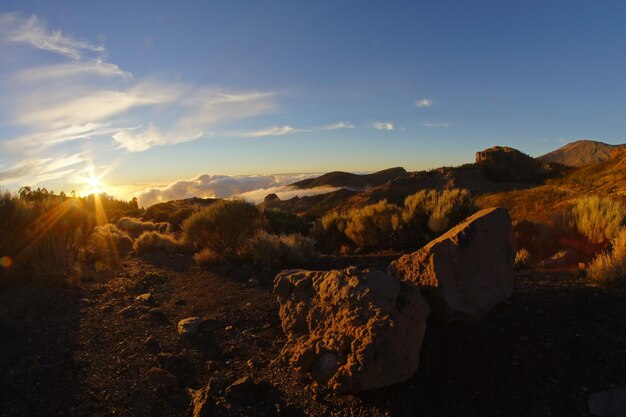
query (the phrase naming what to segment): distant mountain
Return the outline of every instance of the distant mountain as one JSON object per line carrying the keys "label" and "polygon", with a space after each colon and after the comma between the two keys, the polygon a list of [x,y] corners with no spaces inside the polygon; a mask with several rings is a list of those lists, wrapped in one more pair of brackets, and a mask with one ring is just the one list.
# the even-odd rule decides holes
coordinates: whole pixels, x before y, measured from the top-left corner
{"label": "distant mountain", "polygon": [[396,178],[408,173],[403,167],[395,167],[369,174],[362,175],[338,171],[327,173],[319,177],[307,179],[289,185],[295,188],[306,189],[324,186],[340,187],[358,189],[362,189],[374,187],[384,184]]}
{"label": "distant mountain", "polygon": [[537,159],[546,162],[552,162],[574,167],[579,167],[596,164],[610,159],[612,151],[617,148],[626,147],[626,145],[612,145],[601,142],[589,140],[578,140],[580,141],[571,142],[560,148],[547,154],[538,157]]}

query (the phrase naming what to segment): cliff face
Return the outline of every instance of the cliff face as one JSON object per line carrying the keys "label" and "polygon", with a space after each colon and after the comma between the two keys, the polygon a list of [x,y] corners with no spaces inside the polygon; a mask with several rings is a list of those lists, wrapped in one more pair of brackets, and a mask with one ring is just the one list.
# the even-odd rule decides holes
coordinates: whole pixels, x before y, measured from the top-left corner
{"label": "cliff face", "polygon": [[551,174],[552,170],[549,164],[537,160],[513,148],[507,147],[495,146],[493,147],[476,153],[476,163],[481,167],[486,178],[495,182],[521,182],[530,183],[539,182]]}

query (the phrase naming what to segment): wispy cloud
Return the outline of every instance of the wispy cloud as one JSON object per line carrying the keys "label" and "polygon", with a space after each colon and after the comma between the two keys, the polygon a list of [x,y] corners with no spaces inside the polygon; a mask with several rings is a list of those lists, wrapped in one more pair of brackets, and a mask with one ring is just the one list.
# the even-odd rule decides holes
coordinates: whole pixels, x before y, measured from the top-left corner
{"label": "wispy cloud", "polygon": [[92,52],[103,53],[105,48],[101,45],[97,45],[90,42],[73,38],[58,31],[49,30],[44,23],[37,16],[33,16],[26,18],[16,13],[0,14],[0,32],[4,38],[12,42],[23,43],[39,49],[63,55],[73,59],[78,59],[82,58],[85,52]]}
{"label": "wispy cloud", "polygon": [[339,121],[339,122],[329,125],[323,127],[324,130],[348,129],[355,128],[355,125],[350,122]]}
{"label": "wispy cloud", "polygon": [[431,128],[447,128],[452,126],[452,124],[447,122],[441,123],[425,122],[422,124],[424,127]]}
{"label": "wispy cloud", "polygon": [[277,136],[281,136],[295,133],[302,131],[291,127],[293,126],[286,125],[282,126],[276,126],[265,129],[243,132],[235,132],[232,136],[247,137],[256,137]]}
{"label": "wispy cloud", "polygon": [[431,99],[427,98],[424,98],[416,100],[415,99],[415,103],[416,107],[421,108],[431,107],[433,105],[433,101]]}
{"label": "wispy cloud", "polygon": [[389,131],[394,130],[394,125],[392,122],[388,121],[386,122],[375,122],[371,124],[371,127],[377,130],[387,130]]}
{"label": "wispy cloud", "polygon": [[35,184],[39,182],[61,178],[73,173],[77,171],[77,168],[69,168],[82,163],[86,160],[81,152],[73,155],[58,155],[53,158],[28,159],[24,159],[5,169],[0,169],[0,185],[17,183],[28,180],[30,184]]}

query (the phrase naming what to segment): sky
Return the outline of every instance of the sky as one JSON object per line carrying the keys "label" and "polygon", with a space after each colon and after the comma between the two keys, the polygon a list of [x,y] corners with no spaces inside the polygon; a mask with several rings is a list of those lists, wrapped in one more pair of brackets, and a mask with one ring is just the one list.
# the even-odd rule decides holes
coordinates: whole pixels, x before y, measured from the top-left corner
{"label": "sky", "polygon": [[278,190],[295,180],[330,171],[370,172],[396,166],[417,170],[473,162],[475,152],[496,145],[510,146],[536,157],[577,139],[589,139],[624,144],[626,96],[626,1],[464,1],[296,1],[21,1],[1,0],[0,11],[0,188],[14,190],[24,185],[84,193],[98,189],[124,199],[137,195],[145,205],[170,198],[228,196],[261,190]]}

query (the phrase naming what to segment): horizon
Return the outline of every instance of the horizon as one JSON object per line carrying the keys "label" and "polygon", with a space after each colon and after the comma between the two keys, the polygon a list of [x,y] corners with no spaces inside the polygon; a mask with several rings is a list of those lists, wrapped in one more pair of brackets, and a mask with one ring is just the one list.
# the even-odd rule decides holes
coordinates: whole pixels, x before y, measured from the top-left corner
{"label": "horizon", "polygon": [[157,1],[148,8],[120,3],[115,7],[72,1],[49,3],[6,1],[0,8],[0,49],[5,63],[0,71],[0,187],[8,189],[29,186],[83,193],[100,190],[123,200],[169,187],[184,192],[209,193],[218,189],[235,195],[280,187],[297,178],[333,171],[372,172],[400,165],[410,171],[471,163],[475,152],[497,145],[512,147],[536,157],[584,137],[611,144],[622,144],[626,122],[619,111],[626,87],[620,80],[626,66],[621,46],[626,38],[626,29],[620,20],[626,7],[618,1],[591,5],[581,2],[528,3],[516,7],[489,0],[478,3],[449,2],[397,3],[358,2],[298,4],[283,2],[193,4],[187,8]]}

